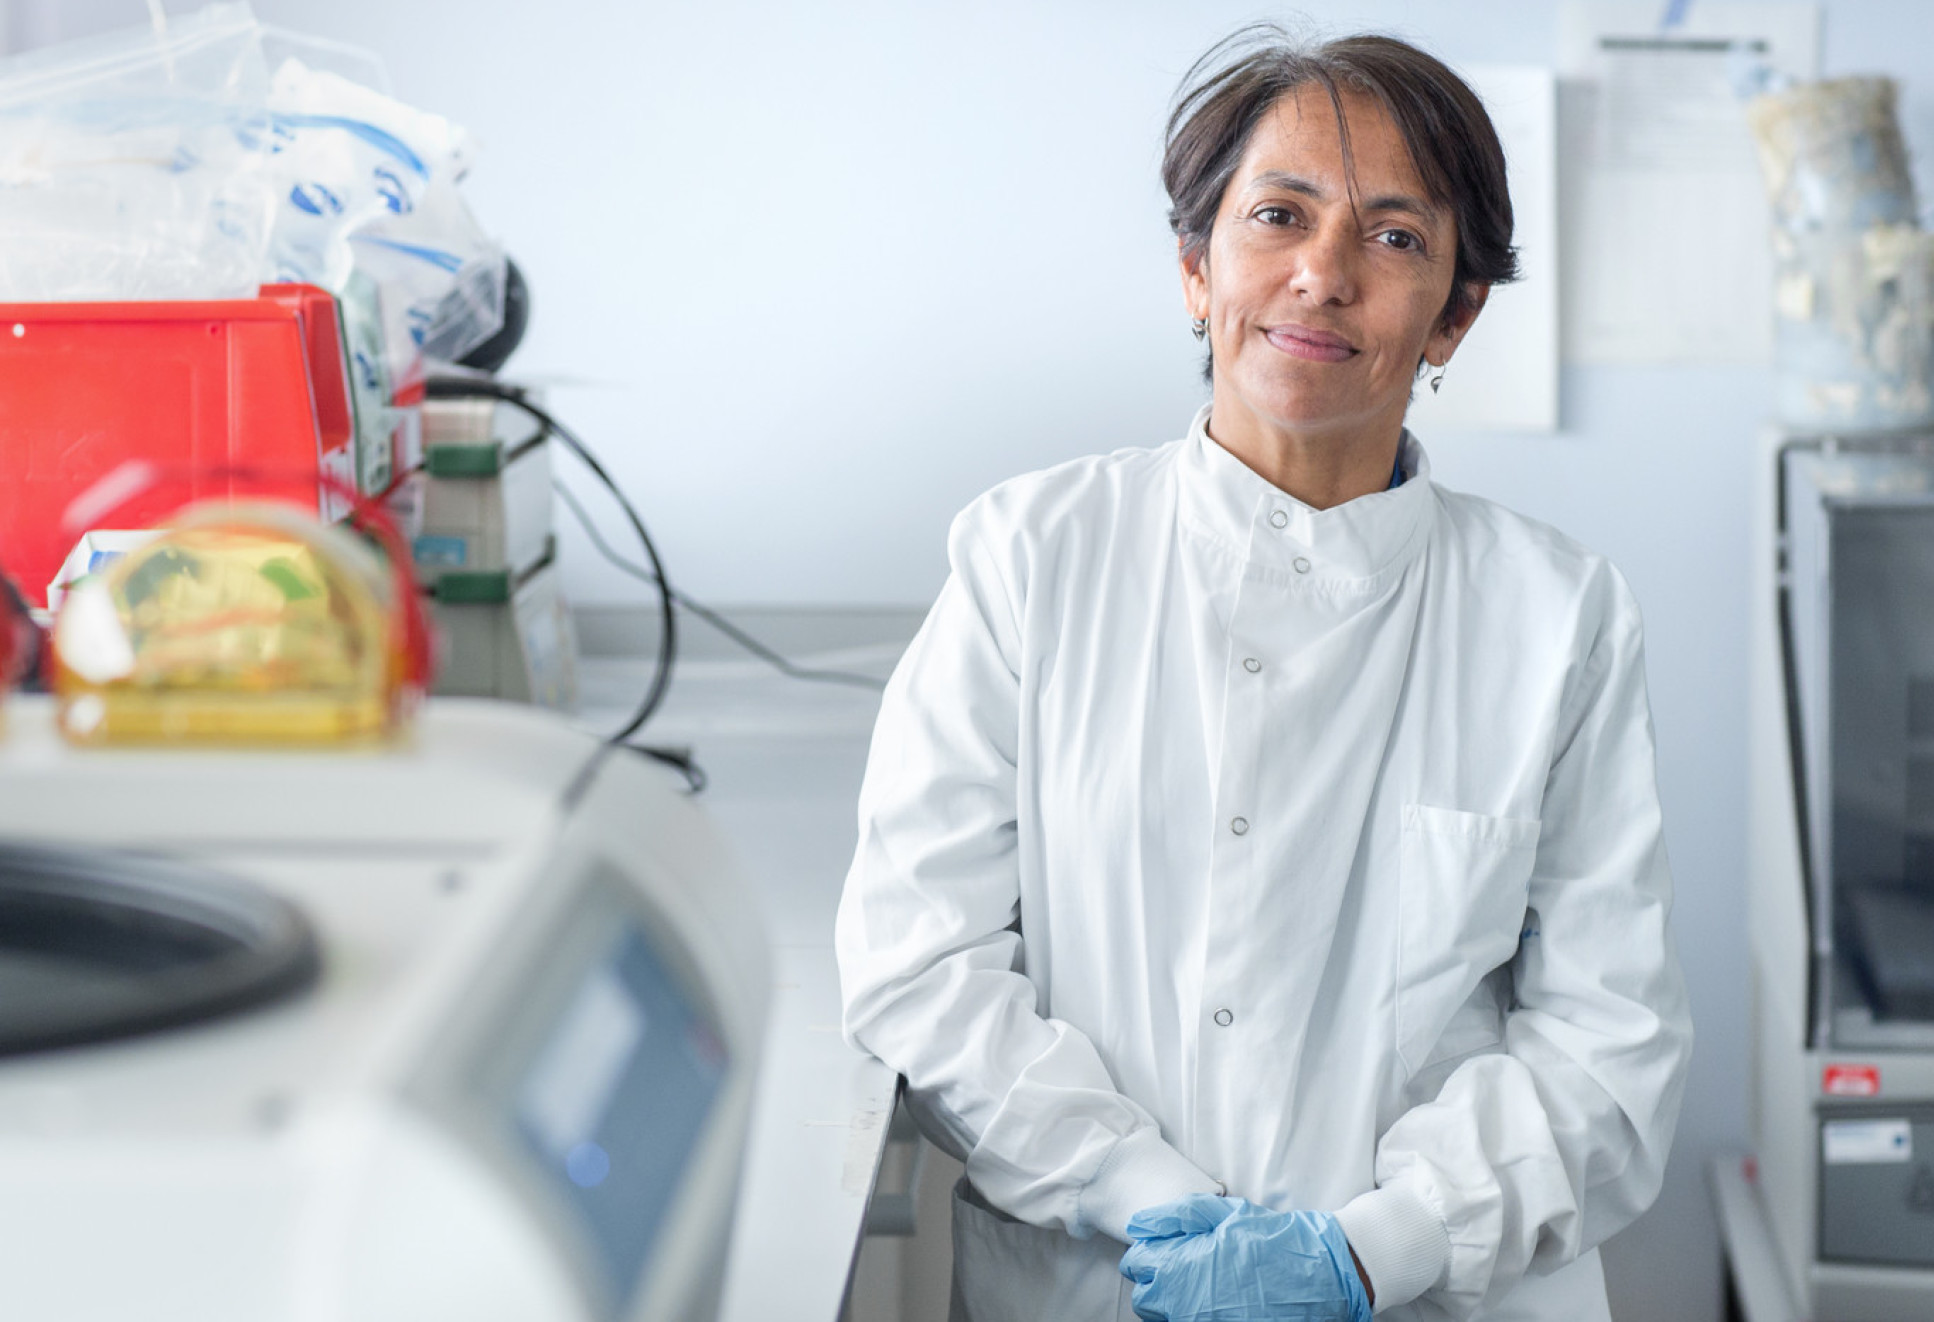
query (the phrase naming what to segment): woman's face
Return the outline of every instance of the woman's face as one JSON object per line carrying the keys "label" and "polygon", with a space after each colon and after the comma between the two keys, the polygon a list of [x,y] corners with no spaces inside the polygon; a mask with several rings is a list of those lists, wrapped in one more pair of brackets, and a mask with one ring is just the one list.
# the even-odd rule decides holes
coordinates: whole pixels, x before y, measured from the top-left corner
{"label": "woman's face", "polygon": [[1185,295],[1192,317],[1206,318],[1214,360],[1216,434],[1259,427],[1304,435],[1393,435],[1404,414],[1420,358],[1440,366],[1448,360],[1476,312],[1445,320],[1458,243],[1454,217],[1428,199],[1400,133],[1380,103],[1363,93],[1344,93],[1355,179],[1345,167],[1335,110],[1325,89],[1309,85],[1283,98],[1260,121],[1222,200],[1205,255],[1193,264],[1183,257]]}

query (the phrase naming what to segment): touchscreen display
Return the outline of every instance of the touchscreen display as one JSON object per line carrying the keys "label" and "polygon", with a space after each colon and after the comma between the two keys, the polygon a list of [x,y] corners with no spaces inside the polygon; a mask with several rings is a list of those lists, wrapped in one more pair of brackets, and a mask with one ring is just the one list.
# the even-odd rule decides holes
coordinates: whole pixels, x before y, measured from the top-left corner
{"label": "touchscreen display", "polygon": [[622,1310],[656,1239],[727,1070],[726,1049],[673,981],[641,933],[628,925],[602,959],[594,962],[546,1033],[516,1092],[516,1130],[577,1214],[608,1273],[609,1292]]}

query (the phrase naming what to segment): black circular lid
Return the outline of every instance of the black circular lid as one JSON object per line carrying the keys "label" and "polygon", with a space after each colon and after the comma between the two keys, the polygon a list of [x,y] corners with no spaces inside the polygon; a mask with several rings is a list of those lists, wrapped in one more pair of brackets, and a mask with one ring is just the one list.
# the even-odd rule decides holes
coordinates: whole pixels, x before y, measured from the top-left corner
{"label": "black circular lid", "polygon": [[530,313],[530,297],[528,285],[519,267],[507,257],[506,263],[501,326],[492,336],[470,350],[459,361],[460,365],[495,374],[518,347],[526,332]]}
{"label": "black circular lid", "polygon": [[295,906],[267,891],[181,865],[135,855],[0,843],[0,1056],[110,1040],[203,1021],[261,1006],[307,988],[319,969],[318,947],[311,926]]}

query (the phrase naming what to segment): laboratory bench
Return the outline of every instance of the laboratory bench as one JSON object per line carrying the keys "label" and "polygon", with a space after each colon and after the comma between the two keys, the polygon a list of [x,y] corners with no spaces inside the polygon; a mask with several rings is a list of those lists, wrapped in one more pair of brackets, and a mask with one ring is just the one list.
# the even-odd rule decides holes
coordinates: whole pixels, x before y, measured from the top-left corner
{"label": "laboratory bench", "polygon": [[[856,836],[855,805],[879,696],[867,689],[793,680],[749,659],[703,658],[681,662],[664,706],[637,738],[643,744],[689,748],[708,780],[699,799],[727,836],[764,908],[773,954],[773,1000],[719,1316],[722,1322],[836,1322],[850,1286],[872,1191],[885,1148],[899,1080],[888,1068],[847,1046],[840,1035],[840,998],[832,938],[835,909]],[[580,721],[602,731],[621,727],[650,673],[646,659],[589,656],[580,661]],[[898,655],[900,643],[814,656],[814,663],[885,675]]]}
{"label": "laboratory bench", "polygon": [[1726,1322],[1800,1322],[1802,1315],[1794,1303],[1780,1267],[1777,1251],[1759,1200],[1755,1163],[1742,1153],[1722,1152],[1708,1160],[1707,1176],[1719,1224],[1722,1249],[1722,1284],[1725,1292]]}

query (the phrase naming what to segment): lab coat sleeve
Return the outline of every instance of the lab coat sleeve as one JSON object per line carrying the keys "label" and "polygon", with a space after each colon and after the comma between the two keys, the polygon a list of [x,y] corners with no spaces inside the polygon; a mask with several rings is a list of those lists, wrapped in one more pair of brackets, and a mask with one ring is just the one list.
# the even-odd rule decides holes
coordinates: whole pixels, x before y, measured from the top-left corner
{"label": "lab coat sleeve", "polygon": [[965,1157],[969,1177],[987,1201],[1021,1220],[1087,1238],[1097,1231],[1125,1241],[1128,1217],[1147,1206],[1219,1186],[1165,1141],[1148,1112],[1118,1091],[1098,1051],[1079,1030],[1037,1013],[1036,989],[1022,971],[1016,808],[1024,569],[1018,549],[998,557],[988,548],[1014,539],[981,535],[971,506],[950,534],[951,576],[885,691],[860,797],[858,846],[840,903],[835,932],[847,1039],[907,1076],[911,1101],[944,1146]]}
{"label": "lab coat sleeve", "polygon": [[1432,1099],[1402,1114],[1381,1139],[1375,1162],[1377,1185],[1338,1214],[1371,1277],[1378,1312],[1420,1296],[1457,1319],[1496,1302],[1527,1272],[1548,1272],[1576,1258],[1634,1220],[1657,1195],[1681,1100],[1692,1035],[1687,996],[1667,928],[1672,888],[1664,849],[1637,608],[1622,580],[1607,566],[1598,587],[1596,619],[1561,706],[1523,937],[1513,967],[1514,1001],[1504,1018],[1502,1051],[1462,1062]]}

